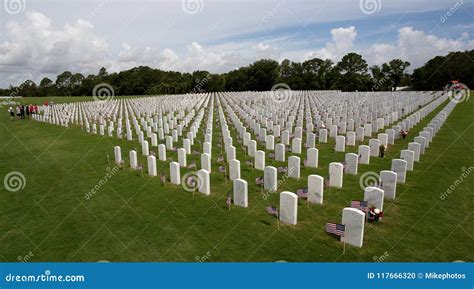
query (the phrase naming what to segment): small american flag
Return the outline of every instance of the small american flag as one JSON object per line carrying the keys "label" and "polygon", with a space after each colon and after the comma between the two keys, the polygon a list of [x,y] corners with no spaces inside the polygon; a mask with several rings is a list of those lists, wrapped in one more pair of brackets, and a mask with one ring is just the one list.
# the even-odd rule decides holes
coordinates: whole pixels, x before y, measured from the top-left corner
{"label": "small american flag", "polygon": [[255,180],[256,185],[263,185],[264,183],[264,177],[257,177]]}
{"label": "small american flag", "polygon": [[226,172],[226,168],[223,166],[219,166],[218,170],[219,168],[219,172],[224,172],[225,173]]}
{"label": "small american flag", "polygon": [[329,223],[326,223],[326,232],[329,233],[334,234],[339,236],[344,237],[345,233],[345,225],[341,224],[331,223],[327,222]]}
{"label": "small american flag", "polygon": [[364,212],[367,212],[369,208],[368,207],[368,203],[369,202],[365,201],[352,200],[351,203],[351,207],[354,208],[358,209]]}
{"label": "small american flag", "polygon": [[231,192],[230,190],[227,192],[226,205],[230,206],[232,203]]}
{"label": "small american flag", "polygon": [[164,183],[166,182],[166,176],[163,172],[160,177],[161,182]]}
{"label": "small american flag", "polygon": [[305,159],[303,162],[303,164],[306,168],[308,165],[308,160]]}
{"label": "small american flag", "polygon": [[330,183],[330,176],[327,176],[324,180],[324,185],[327,187],[329,187]]}
{"label": "small american flag", "polygon": [[196,162],[194,160],[190,165],[189,164],[187,168],[190,169],[194,169],[198,166],[196,166]]}
{"label": "small american flag", "polygon": [[276,207],[272,206],[267,206],[266,209],[268,214],[273,215],[277,217],[278,217],[278,209]]}
{"label": "small american flag", "polygon": [[224,157],[220,156],[217,158],[217,162],[221,163],[224,162]]}
{"label": "small american flag", "polygon": [[287,167],[277,167],[277,172],[280,173],[286,173],[287,171]]}
{"label": "small american flag", "polygon": [[308,197],[308,188],[301,188],[296,191],[296,193],[298,197],[299,198],[303,199],[307,199]]}

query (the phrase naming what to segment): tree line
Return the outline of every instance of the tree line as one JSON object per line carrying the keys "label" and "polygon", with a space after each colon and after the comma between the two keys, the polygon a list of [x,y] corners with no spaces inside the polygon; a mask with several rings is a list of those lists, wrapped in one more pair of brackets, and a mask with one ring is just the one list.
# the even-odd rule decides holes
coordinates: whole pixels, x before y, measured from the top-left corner
{"label": "tree line", "polygon": [[416,90],[440,90],[449,80],[458,79],[469,87],[474,86],[474,50],[462,52],[454,52],[444,56],[436,56],[421,67],[415,69],[411,75],[406,72],[411,63],[397,58],[381,65],[369,66],[362,56],[356,53],[348,53],[339,62],[335,63],[330,60],[315,58],[302,62],[294,62],[286,59],[280,63],[274,60],[266,59],[259,60],[249,65],[221,74],[210,73],[206,71],[195,71],[191,73],[185,73],[156,69],[145,66],[141,66],[115,73],[108,73],[105,68],[101,68],[97,75],[91,74],[87,76],[69,71],[65,71],[58,75],[54,81],[46,77],[37,84],[31,80],[27,80],[18,86],[0,90],[0,95],[25,96],[91,96],[95,86],[106,83],[112,87],[115,95],[147,95],[192,93],[226,91],[264,91],[269,90],[278,83],[283,83],[295,90],[389,91],[399,87],[409,87]]}

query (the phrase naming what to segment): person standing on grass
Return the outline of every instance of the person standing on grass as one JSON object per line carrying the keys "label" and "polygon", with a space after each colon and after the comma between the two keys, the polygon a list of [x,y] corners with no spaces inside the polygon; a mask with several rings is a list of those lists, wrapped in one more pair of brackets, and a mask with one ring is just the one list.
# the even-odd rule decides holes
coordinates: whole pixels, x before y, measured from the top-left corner
{"label": "person standing on grass", "polygon": [[380,145],[379,150],[379,157],[383,158],[385,153],[385,147],[384,145]]}
{"label": "person standing on grass", "polygon": [[20,119],[21,117],[21,113],[20,106],[17,106],[16,109],[16,113],[17,119]]}
{"label": "person standing on grass", "polygon": [[24,108],[27,120],[28,118],[29,120],[30,113],[29,106],[27,105],[25,105]]}
{"label": "person standing on grass", "polygon": [[8,111],[10,114],[11,120],[14,120],[15,114],[14,109],[10,106],[8,110]]}

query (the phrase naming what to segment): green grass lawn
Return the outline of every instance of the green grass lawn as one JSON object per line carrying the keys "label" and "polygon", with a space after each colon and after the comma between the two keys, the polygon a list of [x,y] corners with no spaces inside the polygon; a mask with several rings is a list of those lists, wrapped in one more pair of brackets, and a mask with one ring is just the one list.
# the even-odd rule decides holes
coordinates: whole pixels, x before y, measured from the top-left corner
{"label": "green grass lawn", "polygon": [[[463,173],[462,169],[474,166],[474,98],[458,104],[412,172],[407,172],[407,184],[397,184],[397,197],[395,201],[385,200],[385,219],[379,224],[366,224],[363,249],[346,246],[346,253],[342,255],[343,244],[323,231],[326,221],[340,222],[343,208],[349,206],[352,199],[363,199],[363,191],[359,185],[359,178],[364,172],[390,169],[391,158],[399,158],[399,153],[440,110],[446,103],[442,105],[411,130],[406,140],[398,140],[388,150],[385,158],[371,158],[370,165],[359,165],[358,176],[344,175],[343,189],[325,189],[323,206],[299,201],[298,226],[282,225],[278,228],[276,220],[266,213],[265,205],[278,205],[278,194],[271,194],[266,201],[254,181],[255,177],[264,175],[244,164],[249,159],[234,138],[238,158],[241,162],[241,176],[249,182],[249,208],[232,207],[230,212],[225,203],[226,193],[232,186],[218,170],[216,159],[221,150],[217,145],[220,138],[220,130],[215,120],[213,143],[213,171],[211,175],[211,196],[205,196],[184,191],[182,187],[169,184],[163,186],[158,177],[152,178],[127,169],[121,170],[111,178],[89,199],[84,196],[100,182],[114,165],[107,163],[107,153],[113,161],[113,146],[121,145],[123,157],[128,158],[128,151],[134,148],[141,152],[138,142],[132,142],[89,134],[77,127],[66,128],[28,120],[10,121],[6,106],[0,109],[0,175],[2,179],[11,171],[21,172],[27,181],[24,189],[14,192],[7,191],[4,186],[0,186],[0,259],[4,261],[17,261],[27,255],[30,261],[200,261],[356,261],[474,261],[474,220],[473,209],[474,173],[470,174],[445,198],[440,197]],[[319,144],[319,169],[302,169],[301,180],[286,180],[278,189],[293,191],[306,186],[307,176],[313,174],[328,175],[329,162],[344,160],[344,153],[334,153],[334,140],[326,144]],[[85,101],[93,98],[59,98],[23,99],[23,103],[41,103],[48,99],[58,102]],[[169,172],[169,163],[157,161],[158,170]],[[282,166],[287,164],[271,161],[267,156],[266,165]],[[192,155],[187,161],[196,160],[199,168],[199,155]],[[355,152],[357,147],[347,147],[347,152]],[[146,166],[145,158],[139,155],[139,161]],[[168,156],[177,161],[177,156],[168,152]],[[181,175],[190,170],[181,169]],[[213,118],[219,118],[216,110]]]}

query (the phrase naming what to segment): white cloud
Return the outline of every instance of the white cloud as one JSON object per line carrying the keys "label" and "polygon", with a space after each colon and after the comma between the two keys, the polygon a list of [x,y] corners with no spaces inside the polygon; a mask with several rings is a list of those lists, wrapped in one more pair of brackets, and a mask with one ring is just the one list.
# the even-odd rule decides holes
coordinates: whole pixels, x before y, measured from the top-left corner
{"label": "white cloud", "polygon": [[330,59],[335,62],[340,60],[347,53],[352,51],[353,45],[357,35],[357,32],[354,26],[351,26],[346,28],[341,27],[332,29],[331,31],[332,39],[330,42],[327,42],[325,47],[319,50],[309,53],[305,58],[313,58]]}
{"label": "white cloud", "polygon": [[367,52],[362,54],[370,64],[375,64],[379,65],[392,59],[398,58],[411,62],[411,68],[415,68],[421,66],[427,61],[437,55],[446,55],[450,52],[474,49],[474,41],[469,39],[469,35],[465,32],[457,39],[441,38],[410,27],[404,27],[398,30],[398,41],[392,44],[384,43],[378,43],[371,45]]}

